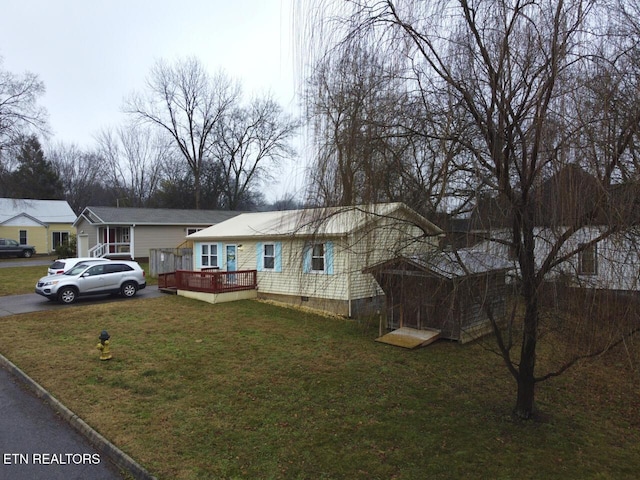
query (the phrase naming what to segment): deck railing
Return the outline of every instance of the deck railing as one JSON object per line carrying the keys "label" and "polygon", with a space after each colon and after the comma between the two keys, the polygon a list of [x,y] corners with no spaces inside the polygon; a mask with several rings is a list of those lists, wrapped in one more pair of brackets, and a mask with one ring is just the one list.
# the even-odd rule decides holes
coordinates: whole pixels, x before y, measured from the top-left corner
{"label": "deck railing", "polygon": [[221,293],[257,289],[257,281],[256,270],[249,270],[228,272],[224,271],[196,271],[178,270],[174,272],[159,274],[158,279],[158,287],[162,289],[172,289],[192,291],[208,293]]}

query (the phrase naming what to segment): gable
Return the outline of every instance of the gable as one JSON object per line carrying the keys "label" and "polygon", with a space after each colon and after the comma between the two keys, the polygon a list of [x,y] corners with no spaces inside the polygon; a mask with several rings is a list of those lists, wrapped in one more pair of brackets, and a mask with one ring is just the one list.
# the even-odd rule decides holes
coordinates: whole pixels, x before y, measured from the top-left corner
{"label": "gable", "polygon": [[22,216],[26,216],[41,224],[58,223],[56,224],[67,223],[72,224],[77,217],[67,202],[63,200],[46,200],[24,199],[0,198],[0,224],[7,222],[16,217]]}

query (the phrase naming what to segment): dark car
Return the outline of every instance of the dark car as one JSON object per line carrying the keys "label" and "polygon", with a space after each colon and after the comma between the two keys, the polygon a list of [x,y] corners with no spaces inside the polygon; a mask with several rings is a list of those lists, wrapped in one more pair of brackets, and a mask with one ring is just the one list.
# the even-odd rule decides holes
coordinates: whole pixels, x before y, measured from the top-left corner
{"label": "dark car", "polygon": [[19,244],[16,240],[10,239],[0,238],[0,256],[14,256],[28,258],[32,256],[36,253],[35,247],[30,245],[23,245]]}

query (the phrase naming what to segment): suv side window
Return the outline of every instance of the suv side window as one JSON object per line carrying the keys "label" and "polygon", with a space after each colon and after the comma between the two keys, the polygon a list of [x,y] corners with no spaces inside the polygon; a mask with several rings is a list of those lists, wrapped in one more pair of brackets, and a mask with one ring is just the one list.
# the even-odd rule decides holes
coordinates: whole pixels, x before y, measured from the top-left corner
{"label": "suv side window", "polygon": [[105,273],[112,273],[123,272],[133,270],[129,265],[123,264],[111,263],[113,264],[106,264],[105,267]]}
{"label": "suv side window", "polygon": [[104,265],[96,265],[89,268],[86,273],[89,277],[90,276],[100,275],[104,273]]}

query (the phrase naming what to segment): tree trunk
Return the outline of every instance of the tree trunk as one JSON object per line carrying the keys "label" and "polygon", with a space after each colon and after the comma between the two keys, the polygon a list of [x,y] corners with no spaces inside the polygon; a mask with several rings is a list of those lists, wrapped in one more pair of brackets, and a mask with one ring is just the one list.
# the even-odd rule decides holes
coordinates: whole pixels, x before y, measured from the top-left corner
{"label": "tree trunk", "polygon": [[517,384],[517,398],[514,412],[519,418],[526,419],[530,419],[534,412],[535,384],[535,379],[534,375],[536,355],[537,333],[538,314],[537,307],[537,298],[532,305],[528,305],[525,315],[523,339],[520,362],[518,371]]}
{"label": "tree trunk", "polygon": [[515,217],[516,221],[514,232],[516,238],[522,238],[522,242],[519,256],[522,275],[522,295],[525,307],[521,352],[518,370],[517,381],[518,387],[516,405],[514,413],[522,419],[530,419],[534,412],[536,348],[537,344],[539,315],[538,306],[538,286],[536,278],[534,222],[533,209],[525,196],[522,203],[526,206]]}

